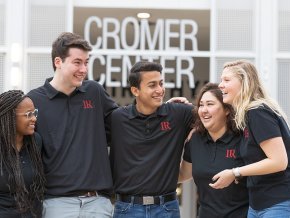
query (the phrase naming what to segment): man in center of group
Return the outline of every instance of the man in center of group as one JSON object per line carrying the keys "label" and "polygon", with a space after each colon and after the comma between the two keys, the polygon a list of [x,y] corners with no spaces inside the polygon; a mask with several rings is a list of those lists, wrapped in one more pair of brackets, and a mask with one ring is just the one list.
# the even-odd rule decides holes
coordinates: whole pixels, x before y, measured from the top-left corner
{"label": "man in center of group", "polygon": [[116,193],[116,200],[114,214],[114,218],[125,217],[132,217],[137,218],[141,217],[160,218],[164,217],[171,218],[180,218],[179,206],[176,194],[178,175],[180,162],[184,141],[190,131],[190,127],[193,121],[192,106],[185,104],[171,103],[163,104],[165,90],[161,73],[163,67],[157,63],[141,61],[136,63],[130,71],[129,80],[131,91],[136,99],[135,103],[125,107],[121,107],[112,112],[111,127],[111,149],[110,154],[114,183],[114,189]]}

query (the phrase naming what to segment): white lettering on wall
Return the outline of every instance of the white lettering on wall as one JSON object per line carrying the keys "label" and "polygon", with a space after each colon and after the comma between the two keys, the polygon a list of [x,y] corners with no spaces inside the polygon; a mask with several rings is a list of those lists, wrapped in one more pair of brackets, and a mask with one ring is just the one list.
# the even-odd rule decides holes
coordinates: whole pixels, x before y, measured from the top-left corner
{"label": "white lettering on wall", "polygon": [[[98,70],[98,65],[107,72],[96,72],[99,76],[98,81],[100,84],[104,84],[108,87],[128,87],[127,80],[130,68],[139,60],[158,61],[163,67],[164,84],[166,88],[180,88],[182,84],[182,79],[186,76],[190,88],[194,88],[195,84],[193,71],[194,67],[194,61],[192,55],[184,56],[183,52],[198,51],[198,46],[196,37],[198,30],[198,25],[194,20],[186,19],[157,19],[154,25],[149,24],[148,20],[139,20],[133,17],[127,17],[121,20],[111,17],[100,18],[96,16],[91,16],[86,21],[84,29],[84,37],[93,47],[93,54],[89,61],[89,67],[88,78],[94,81],[93,69]],[[185,45],[189,43],[191,46],[189,50]],[[171,55],[164,55],[167,50]],[[98,33],[91,36],[92,31]],[[107,54],[100,51],[110,51]]]}
{"label": "white lettering on wall", "polygon": [[[157,19],[154,26],[153,34],[151,34],[150,27],[148,20],[142,20],[139,22],[135,17],[127,17],[120,21],[118,19],[106,17],[102,20],[96,16],[92,16],[86,20],[84,34],[86,40],[90,42],[94,49],[99,49],[102,42],[102,49],[108,49],[108,39],[113,40],[114,49],[116,49],[145,50],[147,45],[149,50],[154,49],[156,50],[157,44],[159,50],[164,50],[185,51],[185,41],[188,40],[192,45],[192,50],[197,52],[197,40],[196,36],[198,29],[197,23],[193,20],[185,19],[177,20],[179,19]],[[90,36],[91,28],[102,28],[102,31],[97,31],[103,34],[98,36],[95,44],[93,44]],[[128,27],[132,28],[133,40],[132,46],[128,41],[127,36]],[[179,39],[179,46],[170,45],[173,38]],[[186,32],[186,29],[191,29],[191,32]]]}
{"label": "white lettering on wall", "polygon": [[[121,28],[121,38],[122,48],[125,49],[134,50],[138,49],[139,40],[140,38],[139,34],[140,34],[139,26],[138,22],[135,18],[131,17],[128,17],[123,20]],[[127,26],[131,24],[130,23],[133,25],[134,33],[133,38],[134,40],[132,46],[129,46],[127,42]]]}
{"label": "white lettering on wall", "polygon": [[[90,69],[88,72],[88,79],[90,80],[94,80],[93,71],[92,71],[94,63],[97,59],[98,61],[99,59],[100,65],[105,66],[106,62],[104,57],[100,55],[94,55],[90,57],[88,65],[89,65],[89,69]],[[106,79],[106,73],[100,73],[100,78],[98,82],[101,84],[104,84]]]}
{"label": "white lettering on wall", "polygon": [[156,22],[152,39],[151,37],[151,33],[148,21],[144,19],[142,19],[141,21],[141,25],[140,44],[140,48],[141,50],[145,50],[146,42],[147,42],[149,50],[157,50],[156,46],[158,41],[159,46],[158,50],[163,50],[164,46],[163,48],[164,42],[163,44],[164,34],[164,24],[163,20],[159,19]]}
{"label": "white lettering on wall", "polygon": [[[103,42],[103,49],[107,49],[108,47],[108,38],[110,38],[114,40],[114,43],[115,49],[120,49],[120,38],[118,34],[120,31],[120,25],[118,20],[114,18],[104,18],[103,21],[103,33],[102,31],[103,38],[102,36]],[[114,27],[112,31],[109,31],[109,25]]]}
{"label": "white lettering on wall", "polygon": [[[92,16],[88,18],[85,24],[84,35],[85,39],[90,39],[90,31],[91,33],[90,29],[93,24],[96,23],[97,27],[102,28],[102,23],[101,19],[95,16]],[[96,44],[92,45],[95,49],[99,49],[101,47],[102,39],[100,36],[98,36],[96,42]],[[91,44],[92,44],[90,40],[88,40]]]}
{"label": "white lettering on wall", "polygon": [[[182,79],[182,75],[184,75],[188,77],[189,85],[190,88],[194,88],[195,86],[194,79],[194,75],[192,72],[194,68],[194,61],[192,58],[188,57],[177,57],[176,70],[176,86],[177,88],[181,88],[182,82],[181,77]],[[184,69],[182,67],[182,62],[183,62],[187,63],[184,65],[188,65],[188,67]]]}
{"label": "white lettering on wall", "polygon": [[175,57],[166,56],[162,56],[160,62],[160,63],[163,67],[163,73],[164,87],[167,88],[174,88],[175,86],[176,85],[172,82],[168,82],[166,79],[166,74],[174,74],[175,72],[174,68],[170,67],[168,67],[167,62],[168,60],[169,62],[175,59]]}
{"label": "white lettering on wall", "polygon": [[[181,20],[180,27],[180,48],[183,52],[185,49],[185,42],[187,38],[192,44],[192,49],[193,51],[197,51],[198,49],[197,45],[197,41],[196,36],[198,28],[196,22],[192,20],[184,19],[186,20]],[[189,28],[187,27],[191,27],[192,31],[187,33],[186,32],[186,28]]]}

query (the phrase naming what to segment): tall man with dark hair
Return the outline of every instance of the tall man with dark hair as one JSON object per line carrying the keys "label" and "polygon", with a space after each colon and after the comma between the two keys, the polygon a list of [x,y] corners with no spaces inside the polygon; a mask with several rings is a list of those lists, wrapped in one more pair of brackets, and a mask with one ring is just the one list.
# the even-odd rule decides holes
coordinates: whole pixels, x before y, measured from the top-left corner
{"label": "tall man with dark hair", "polygon": [[109,218],[112,214],[112,205],[109,199],[105,195],[107,191],[112,188],[112,179],[107,147],[105,127],[108,118],[111,112],[118,107],[105,91],[101,85],[94,81],[84,81],[88,70],[87,65],[91,48],[87,42],[79,36],[75,34],[66,32],[61,34],[54,42],[52,46],[52,61],[55,72],[53,78],[47,79],[44,85],[29,92],[28,95],[33,101],[35,105],[39,110],[37,126],[37,130],[43,138],[43,150],[42,155],[47,183],[44,203],[43,218],[62,218],[66,217],[75,218],[79,217],[94,218]]}
{"label": "tall man with dark hair", "polygon": [[144,218],[144,217],[157,218],[165,217],[170,218],[180,218],[179,207],[175,191],[177,187],[179,168],[184,141],[190,130],[190,126],[193,121],[192,106],[184,104],[164,104],[163,101],[165,90],[161,73],[162,69],[162,65],[151,62],[137,62],[132,68],[130,72],[129,79],[131,91],[136,98],[135,104],[124,107],[121,107],[112,112],[111,127],[111,146],[110,155],[114,181],[114,187],[116,194],[117,200],[115,204],[114,217],[117,218],[125,217]]}

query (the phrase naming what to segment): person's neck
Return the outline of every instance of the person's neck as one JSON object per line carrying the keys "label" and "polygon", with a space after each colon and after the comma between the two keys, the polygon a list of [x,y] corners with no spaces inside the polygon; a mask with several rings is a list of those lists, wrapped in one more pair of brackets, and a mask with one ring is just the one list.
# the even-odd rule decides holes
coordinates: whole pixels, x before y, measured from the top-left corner
{"label": "person's neck", "polygon": [[59,78],[56,74],[50,82],[51,86],[54,88],[58,91],[63,93],[67,95],[69,95],[77,88],[75,87],[70,87],[65,84],[62,80],[63,79]]}
{"label": "person's neck", "polygon": [[208,132],[211,137],[213,140],[214,141],[216,141],[224,135],[226,131],[227,130],[225,126],[219,129],[220,130],[208,131]]}
{"label": "person's neck", "polygon": [[17,135],[16,138],[16,148],[18,152],[20,151],[23,146],[23,142],[24,136],[22,135]]}
{"label": "person's neck", "polygon": [[142,105],[141,105],[137,103],[136,104],[136,108],[138,112],[144,115],[150,115],[157,111],[157,108],[153,109],[154,108],[148,108],[147,106],[147,108]]}

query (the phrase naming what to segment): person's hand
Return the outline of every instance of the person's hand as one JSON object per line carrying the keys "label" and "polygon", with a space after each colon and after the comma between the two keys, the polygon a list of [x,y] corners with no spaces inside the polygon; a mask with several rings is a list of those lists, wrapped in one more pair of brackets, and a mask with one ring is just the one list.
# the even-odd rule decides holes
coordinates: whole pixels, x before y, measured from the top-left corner
{"label": "person's hand", "polygon": [[212,180],[215,182],[208,185],[215,189],[221,189],[229,186],[235,179],[235,177],[231,169],[226,169],[213,176]]}
{"label": "person's hand", "polygon": [[192,105],[192,103],[190,103],[186,97],[174,97],[170,99],[165,103],[182,103],[190,105]]}

